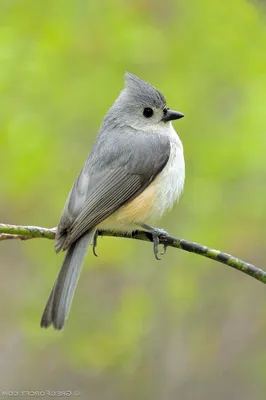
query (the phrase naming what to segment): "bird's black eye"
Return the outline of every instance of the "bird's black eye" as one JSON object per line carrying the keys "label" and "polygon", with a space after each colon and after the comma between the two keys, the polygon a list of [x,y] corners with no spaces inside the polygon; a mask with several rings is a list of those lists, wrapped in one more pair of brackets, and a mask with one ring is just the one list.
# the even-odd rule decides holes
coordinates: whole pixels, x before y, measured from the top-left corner
{"label": "bird's black eye", "polygon": [[144,108],[143,113],[143,115],[147,118],[148,118],[152,117],[153,113],[153,110],[150,108]]}
{"label": "bird's black eye", "polygon": [[166,111],[170,108],[164,107],[163,112],[164,115],[168,112]]}

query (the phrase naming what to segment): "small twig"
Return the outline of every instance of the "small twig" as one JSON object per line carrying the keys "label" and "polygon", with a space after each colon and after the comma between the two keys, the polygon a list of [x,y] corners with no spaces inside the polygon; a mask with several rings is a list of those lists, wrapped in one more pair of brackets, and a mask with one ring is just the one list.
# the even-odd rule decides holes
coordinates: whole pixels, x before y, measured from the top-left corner
{"label": "small twig", "polygon": [[[197,254],[224,264],[244,273],[263,283],[266,283],[266,272],[238,258],[234,257],[229,254],[211,248],[200,244],[182,239],[175,238],[166,234],[162,234],[159,238],[160,244],[170,247],[173,247]],[[56,228],[49,229],[35,226],[20,226],[0,224],[0,240],[16,239],[27,240],[27,239],[40,238],[55,239]],[[139,240],[152,242],[152,237],[150,233],[143,231],[136,231],[129,235],[123,232],[117,232],[99,231],[99,235],[104,236],[124,238],[131,238]]]}

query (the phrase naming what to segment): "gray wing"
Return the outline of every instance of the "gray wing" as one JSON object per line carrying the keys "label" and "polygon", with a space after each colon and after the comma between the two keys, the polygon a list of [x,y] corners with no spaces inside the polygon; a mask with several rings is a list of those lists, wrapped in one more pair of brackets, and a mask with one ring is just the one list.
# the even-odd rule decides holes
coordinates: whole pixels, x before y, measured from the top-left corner
{"label": "gray wing", "polygon": [[121,135],[114,143],[108,143],[106,136],[102,142],[101,137],[96,142],[88,159],[73,186],[67,201],[59,224],[55,247],[57,251],[66,249],[86,232],[92,229],[126,203],[141,193],[162,170],[168,161],[170,153],[170,143],[168,137],[152,133],[135,132],[127,133],[126,138]]}

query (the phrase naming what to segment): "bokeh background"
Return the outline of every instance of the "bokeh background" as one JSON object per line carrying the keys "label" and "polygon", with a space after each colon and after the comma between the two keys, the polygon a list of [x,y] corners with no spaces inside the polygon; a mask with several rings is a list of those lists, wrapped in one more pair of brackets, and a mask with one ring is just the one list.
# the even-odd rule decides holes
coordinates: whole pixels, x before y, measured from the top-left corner
{"label": "bokeh background", "polygon": [[[184,144],[186,163],[186,186],[180,203],[157,224],[176,236],[218,248],[265,268],[266,206],[266,165],[265,158],[266,136],[266,16],[263,2],[193,0],[189,1],[167,0],[96,1],[74,0],[0,0],[0,222],[49,227],[56,226],[72,182],[83,165],[104,115],[123,87],[123,73],[127,70],[150,82],[164,93],[170,107],[184,112],[185,118],[174,123]],[[266,286],[229,268],[198,256],[170,248],[160,263],[154,259],[151,244],[122,239],[104,238],[99,240],[97,259],[89,253],[76,293],[72,309],[64,332],[39,329],[40,317],[63,257],[54,253],[52,240],[2,241],[0,257],[1,278],[0,283],[0,394],[5,390],[77,390],[82,398],[103,400],[141,399],[166,400],[183,399],[266,399]]]}

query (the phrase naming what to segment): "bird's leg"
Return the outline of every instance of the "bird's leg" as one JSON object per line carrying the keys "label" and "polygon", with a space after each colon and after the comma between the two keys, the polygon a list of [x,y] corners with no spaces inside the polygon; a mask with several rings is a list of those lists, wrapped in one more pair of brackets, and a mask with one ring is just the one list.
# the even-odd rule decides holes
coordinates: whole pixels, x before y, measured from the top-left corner
{"label": "bird's leg", "polygon": [[97,228],[94,233],[92,243],[93,249],[93,253],[97,258],[98,256],[96,252],[97,242],[99,234]]}
{"label": "bird's leg", "polygon": [[[159,242],[159,237],[162,235],[170,235],[165,230],[157,228],[155,228],[145,224],[142,224],[141,227],[142,227],[146,230],[151,233],[153,241],[153,251],[156,259],[159,260],[162,258],[158,255],[159,253],[159,248],[158,248],[160,241]],[[167,245],[165,243],[163,246],[163,251],[159,254],[163,255],[165,254],[167,249]]]}

